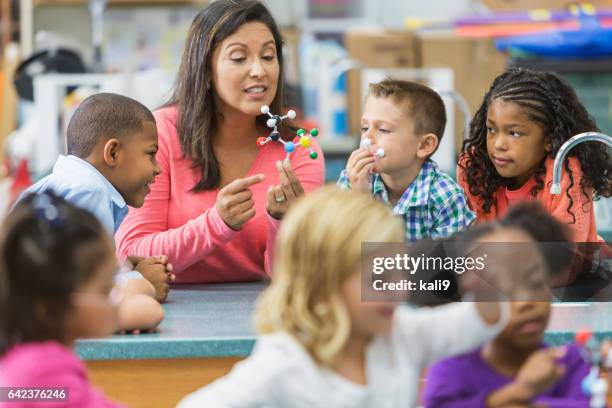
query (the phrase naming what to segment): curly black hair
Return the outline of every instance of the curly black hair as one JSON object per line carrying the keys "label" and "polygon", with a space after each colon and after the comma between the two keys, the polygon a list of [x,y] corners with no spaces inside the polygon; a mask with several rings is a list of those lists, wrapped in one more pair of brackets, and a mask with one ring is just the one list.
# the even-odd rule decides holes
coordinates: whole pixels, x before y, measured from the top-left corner
{"label": "curly black hair", "polygon": [[[545,163],[546,158],[554,158],[562,144],[576,134],[591,131],[599,131],[595,122],[588,113],[569,84],[552,73],[513,68],[506,71],[496,78],[470,124],[470,133],[463,143],[462,156],[459,165],[465,172],[470,194],[480,197],[483,201],[482,208],[485,212],[489,212],[495,203],[495,193],[499,187],[511,185],[513,180],[499,176],[487,153],[487,128],[486,124],[488,108],[493,100],[500,98],[505,101],[516,103],[524,109],[529,118],[541,126],[550,141],[552,147],[534,173],[536,184],[530,193],[535,196],[538,190],[544,189],[543,176],[546,172]],[[612,196],[612,168],[606,145],[599,143],[588,142],[579,144],[567,154],[578,158],[584,176],[579,182],[587,201],[591,199],[585,190],[591,186],[596,194],[593,199]],[[569,161],[565,161],[564,166],[570,180],[570,184],[565,192],[570,201],[567,210],[576,221],[572,211],[573,201],[569,193],[574,184],[574,178],[569,166]]]}

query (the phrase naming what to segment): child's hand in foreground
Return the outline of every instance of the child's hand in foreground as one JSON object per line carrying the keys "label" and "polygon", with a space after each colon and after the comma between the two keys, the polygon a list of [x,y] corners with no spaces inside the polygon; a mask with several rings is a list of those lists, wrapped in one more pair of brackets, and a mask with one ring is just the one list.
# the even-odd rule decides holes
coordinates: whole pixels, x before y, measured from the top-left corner
{"label": "child's hand in foreground", "polygon": [[539,350],[533,353],[521,367],[514,381],[513,381],[489,395],[486,401],[486,408],[507,408],[511,407],[532,408],[544,408],[531,402],[534,398],[559,380],[565,372],[565,368],[557,363],[557,360],[565,354],[566,350],[563,348],[551,348]]}
{"label": "child's hand in foreground", "polygon": [[541,393],[554,384],[565,374],[565,366],[559,365],[557,361],[565,355],[566,350],[563,346],[559,348],[550,348],[538,350],[531,355],[523,365],[517,375],[515,382],[519,384],[525,388],[532,398]]}

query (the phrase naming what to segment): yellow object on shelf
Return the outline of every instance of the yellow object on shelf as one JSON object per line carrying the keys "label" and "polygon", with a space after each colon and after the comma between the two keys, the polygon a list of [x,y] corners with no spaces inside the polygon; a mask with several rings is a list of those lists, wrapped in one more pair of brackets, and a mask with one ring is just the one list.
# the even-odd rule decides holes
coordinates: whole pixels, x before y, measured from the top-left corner
{"label": "yellow object on shelf", "polygon": [[549,21],[552,19],[552,15],[551,10],[545,9],[533,9],[535,10],[530,10],[529,9],[528,14],[531,20],[536,21]]}

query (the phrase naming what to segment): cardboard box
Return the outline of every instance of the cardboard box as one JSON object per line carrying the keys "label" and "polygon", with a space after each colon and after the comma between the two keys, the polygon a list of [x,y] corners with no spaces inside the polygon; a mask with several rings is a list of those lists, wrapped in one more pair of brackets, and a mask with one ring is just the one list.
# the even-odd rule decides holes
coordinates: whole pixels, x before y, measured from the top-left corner
{"label": "cardboard box", "polygon": [[415,67],[419,65],[419,58],[418,41],[415,35],[409,32],[403,31],[369,30],[360,30],[358,31],[348,31],[345,35],[345,46],[351,58],[370,67],[380,67],[384,68],[395,67]]}
{"label": "cardboard box", "polygon": [[[389,68],[418,67],[420,63],[420,56],[419,43],[417,37],[409,31],[369,30],[362,29],[355,31],[347,31],[344,38],[346,48],[350,57],[354,60],[372,68]],[[347,81],[348,114],[349,128],[349,133],[353,135],[360,135],[360,121],[362,108],[360,77],[359,72],[350,72]]]}
{"label": "cardboard box", "polygon": [[[493,11],[515,11],[541,9],[554,9],[559,10],[566,9],[571,2],[566,0],[482,0],[483,4]],[[576,3],[587,3],[591,4],[597,8],[608,8],[612,7],[612,0],[583,0]]]}
{"label": "cardboard box", "polygon": [[[506,63],[506,56],[495,49],[494,40],[483,38],[470,38],[458,37],[452,32],[431,32],[419,35],[422,67],[450,67],[454,73],[454,89],[465,98],[469,105],[472,117],[482,102],[485,93],[490,87],[495,77],[504,71]],[[463,140],[463,114],[457,108],[455,112],[456,122],[455,129],[456,145],[459,150]]]}

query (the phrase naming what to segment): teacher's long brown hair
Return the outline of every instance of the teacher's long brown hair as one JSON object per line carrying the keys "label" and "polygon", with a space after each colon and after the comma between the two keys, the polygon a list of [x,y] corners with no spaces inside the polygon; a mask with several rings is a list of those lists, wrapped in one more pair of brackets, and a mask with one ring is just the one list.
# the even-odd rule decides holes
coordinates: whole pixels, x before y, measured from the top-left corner
{"label": "teacher's long brown hair", "polygon": [[[215,48],[226,38],[231,35],[243,24],[251,22],[261,22],[268,27],[276,43],[276,52],[279,65],[279,76],[276,95],[270,106],[271,112],[280,112],[284,104],[282,38],[279,30],[269,10],[260,1],[217,0],[204,9],[195,17],[189,30],[178,74],[172,95],[166,106],[175,105],[179,109],[177,129],[184,155],[192,160],[192,168],[200,170],[201,178],[191,191],[197,192],[217,188],[220,182],[220,167],[213,148],[213,142],[217,132],[221,113],[215,101],[212,83],[212,58]],[[257,118],[257,123],[265,128],[267,116],[262,115]]]}

